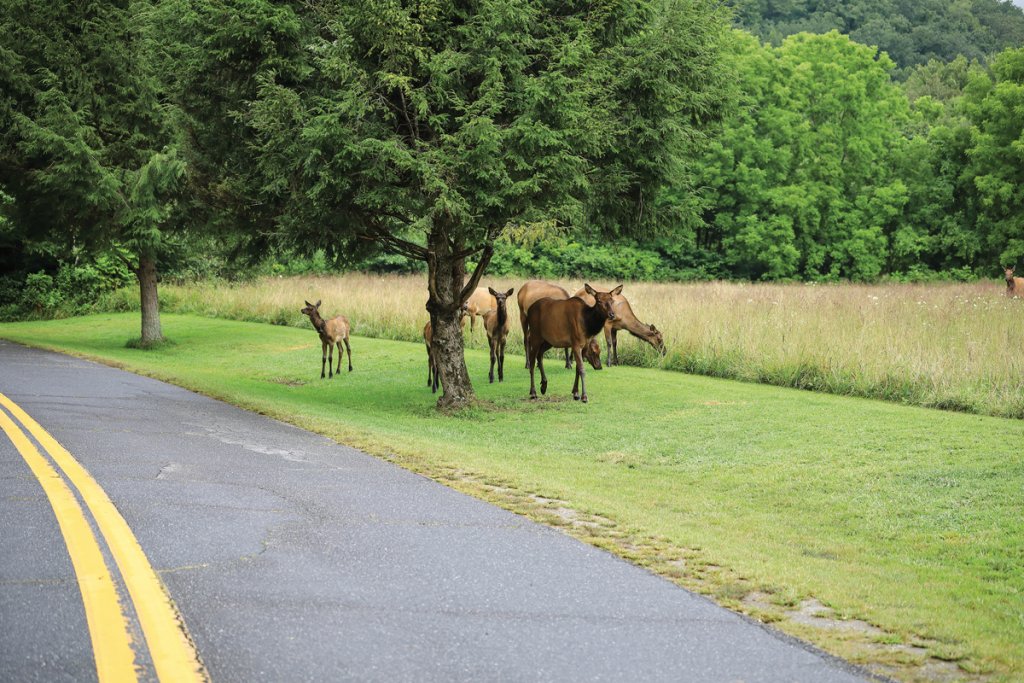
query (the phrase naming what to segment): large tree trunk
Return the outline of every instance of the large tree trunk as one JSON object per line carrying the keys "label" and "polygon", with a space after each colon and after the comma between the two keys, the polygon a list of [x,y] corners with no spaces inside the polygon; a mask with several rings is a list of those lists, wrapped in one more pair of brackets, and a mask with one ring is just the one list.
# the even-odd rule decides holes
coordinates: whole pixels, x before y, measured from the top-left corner
{"label": "large tree trunk", "polygon": [[480,276],[490,259],[491,248],[485,249],[479,265],[468,283],[465,282],[465,258],[458,243],[452,244],[443,230],[434,230],[428,238],[428,286],[430,295],[427,304],[433,330],[432,349],[437,360],[437,369],[443,391],[437,402],[438,408],[450,410],[467,406],[475,397],[465,362],[460,310],[467,297],[477,286]]}
{"label": "large tree trunk", "polygon": [[139,282],[141,303],[141,345],[146,346],[163,340],[159,312],[159,306],[157,292],[157,273],[156,262],[153,256],[139,253],[139,264],[136,274]]}

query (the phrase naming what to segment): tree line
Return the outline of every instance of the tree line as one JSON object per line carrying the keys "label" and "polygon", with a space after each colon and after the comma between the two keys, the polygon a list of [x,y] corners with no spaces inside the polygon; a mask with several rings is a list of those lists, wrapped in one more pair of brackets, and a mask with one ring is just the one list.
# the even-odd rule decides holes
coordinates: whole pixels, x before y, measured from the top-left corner
{"label": "tree line", "polygon": [[788,36],[803,32],[821,34],[835,30],[864,45],[876,46],[895,62],[899,79],[903,79],[914,67],[935,60],[947,62],[961,56],[971,60],[984,60],[1006,48],[1024,46],[1024,12],[1007,0],[764,0],[730,0],[735,10],[735,24],[777,47]]}

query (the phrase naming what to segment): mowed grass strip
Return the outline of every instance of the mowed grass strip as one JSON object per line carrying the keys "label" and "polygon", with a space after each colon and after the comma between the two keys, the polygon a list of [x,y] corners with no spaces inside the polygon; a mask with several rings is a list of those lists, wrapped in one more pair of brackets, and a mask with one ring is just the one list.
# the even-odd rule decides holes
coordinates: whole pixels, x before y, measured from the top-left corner
{"label": "mowed grass strip", "polygon": [[1021,680],[1024,667],[1024,422],[903,406],[896,404],[627,367],[588,372],[589,406],[570,400],[572,375],[549,353],[550,395],[534,403],[527,400],[529,378],[520,355],[507,357],[505,383],[487,384],[488,354],[469,350],[467,361],[481,404],[451,417],[437,414],[427,383],[424,345],[353,337],[353,372],[320,380],[320,343],[313,331],[178,315],[163,315],[164,332],[174,343],[147,352],[124,347],[137,332],[137,314],[108,314],[60,321],[0,324],[0,337],[101,359],[297,424],[388,457],[449,482],[485,482],[491,491],[511,491],[507,506],[529,511],[528,500],[550,501],[608,523],[629,540],[618,546],[627,556],[658,569],[658,557],[678,557],[678,580],[711,593],[724,603],[742,609],[747,594],[763,594],[783,611],[810,596],[833,609],[838,617],[863,619],[885,631],[870,638],[897,649],[872,654],[841,629],[825,635],[784,620],[779,625],[856,661],[880,661],[902,678],[917,679],[924,661],[955,661],[961,673],[989,673],[989,679]]}

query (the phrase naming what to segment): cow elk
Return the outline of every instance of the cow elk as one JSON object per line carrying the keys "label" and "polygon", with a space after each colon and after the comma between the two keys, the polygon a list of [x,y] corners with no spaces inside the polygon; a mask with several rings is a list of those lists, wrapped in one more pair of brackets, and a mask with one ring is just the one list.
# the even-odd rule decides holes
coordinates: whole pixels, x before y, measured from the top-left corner
{"label": "cow elk", "polygon": [[531,379],[530,398],[537,399],[534,378],[534,365],[539,368],[541,375],[541,393],[546,394],[547,380],[543,365],[543,356],[546,350],[553,347],[571,349],[576,363],[576,370],[572,394],[575,400],[588,401],[585,383],[584,354],[596,369],[600,369],[600,353],[596,343],[592,338],[601,330],[607,320],[614,320],[616,316],[613,310],[613,297],[621,292],[621,285],[609,292],[598,292],[585,283],[585,291],[596,299],[593,306],[576,297],[562,300],[543,298],[536,301],[529,308],[527,324],[529,328],[528,365]]}
{"label": "cow elk", "polygon": [[[542,298],[548,298],[556,300],[566,300],[570,298],[568,291],[557,285],[539,280],[529,280],[520,287],[517,297],[521,325],[523,333],[524,347],[526,358],[526,367],[529,368],[529,342],[530,338],[528,318],[527,314],[533,303]],[[565,368],[571,368],[571,362],[568,348],[565,352]]]}
{"label": "cow elk", "polygon": [[[328,378],[333,378],[334,373],[340,374],[341,363],[343,354],[341,345],[343,341],[348,354],[348,371],[352,372],[351,353],[349,342],[350,325],[346,317],[340,315],[328,320],[324,320],[319,313],[319,307],[322,303],[319,299],[315,305],[305,300],[306,305],[300,312],[308,316],[322,343],[322,367],[321,378],[325,377],[325,365]],[[332,371],[334,346],[337,346],[339,357],[337,372]]]}

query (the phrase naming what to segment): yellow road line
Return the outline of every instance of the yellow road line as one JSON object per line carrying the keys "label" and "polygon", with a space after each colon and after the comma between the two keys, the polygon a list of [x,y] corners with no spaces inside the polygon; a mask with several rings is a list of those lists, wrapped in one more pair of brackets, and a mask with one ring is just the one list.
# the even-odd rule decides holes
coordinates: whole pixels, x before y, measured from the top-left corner
{"label": "yellow road line", "polygon": [[6,413],[0,410],[0,426],[20,453],[40,483],[54,511],[74,569],[82,597],[96,664],[98,680],[102,683],[137,680],[131,641],[127,628],[127,620],[121,608],[114,582],[104,560],[98,543],[76,498],[60,476]]}
{"label": "yellow road line", "polygon": [[130,528],[101,487],[73,456],[17,405],[0,392],[0,403],[20,421],[46,450],[78,491],[93,516],[117,564],[134,606],[159,679],[164,683],[206,682],[208,677],[173,603]]}

